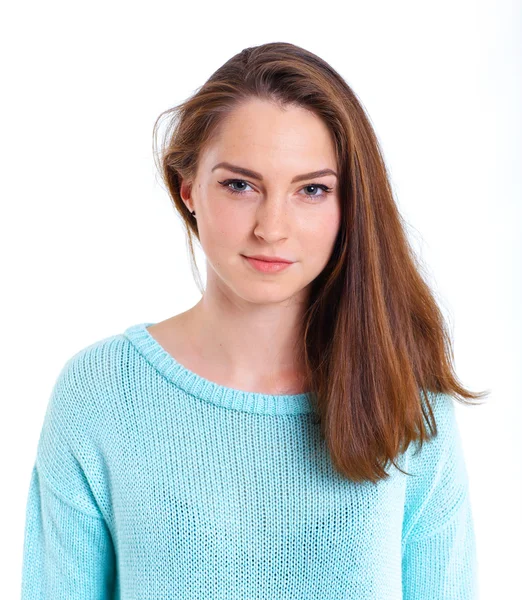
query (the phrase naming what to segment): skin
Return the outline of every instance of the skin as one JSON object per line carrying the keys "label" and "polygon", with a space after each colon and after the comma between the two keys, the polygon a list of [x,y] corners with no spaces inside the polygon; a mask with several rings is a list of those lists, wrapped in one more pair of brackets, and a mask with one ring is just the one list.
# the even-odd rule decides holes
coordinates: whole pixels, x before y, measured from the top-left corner
{"label": "skin", "polygon": [[[337,172],[334,144],[327,126],[314,114],[300,107],[281,108],[270,102],[253,99],[234,110],[221,127],[218,135],[202,153],[194,181],[182,181],[181,196],[190,211],[195,210],[201,245],[207,260],[207,285],[202,299],[189,310],[150,327],[150,334],[185,367],[214,382],[241,390],[271,394],[302,393],[302,365],[297,364],[293,349],[297,327],[305,309],[311,283],[325,267],[332,252],[340,224],[341,215],[337,177],[331,174],[290,183],[295,176],[328,168]],[[271,274],[260,273],[251,267],[243,255],[261,254],[281,256],[296,262],[282,272]],[[263,176],[263,182],[222,167],[212,171],[215,165],[223,161],[255,171]],[[325,185],[333,190],[327,194],[312,184]],[[225,187],[219,184],[227,179],[242,180]],[[244,194],[232,194],[230,188]]]}

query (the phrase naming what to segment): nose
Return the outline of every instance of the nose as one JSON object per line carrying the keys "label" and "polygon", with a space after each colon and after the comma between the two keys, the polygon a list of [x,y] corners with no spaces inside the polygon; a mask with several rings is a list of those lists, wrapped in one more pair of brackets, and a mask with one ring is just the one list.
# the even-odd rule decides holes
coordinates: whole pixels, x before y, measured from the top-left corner
{"label": "nose", "polygon": [[255,213],[255,227],[254,231],[255,235],[262,238],[268,242],[273,243],[287,236],[287,228],[288,210],[284,203],[284,199],[272,197],[261,202]]}

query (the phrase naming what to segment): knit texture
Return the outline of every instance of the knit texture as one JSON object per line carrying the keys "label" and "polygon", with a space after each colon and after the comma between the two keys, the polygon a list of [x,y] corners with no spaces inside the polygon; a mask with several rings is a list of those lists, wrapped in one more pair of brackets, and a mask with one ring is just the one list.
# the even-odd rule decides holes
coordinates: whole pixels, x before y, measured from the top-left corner
{"label": "knit texture", "polygon": [[465,600],[478,598],[476,547],[466,468],[452,398],[443,394],[431,395],[439,434],[421,448],[413,443],[397,460],[400,467],[413,475],[407,476],[391,465],[388,479],[376,483],[355,483],[334,472],[308,394],[272,395],[235,390],[204,379],[177,362],[146,330],[151,323],[140,323],[80,350],[65,363],[53,388],[42,427],[28,492],[22,571],[22,600],[256,600],[368,600]]}

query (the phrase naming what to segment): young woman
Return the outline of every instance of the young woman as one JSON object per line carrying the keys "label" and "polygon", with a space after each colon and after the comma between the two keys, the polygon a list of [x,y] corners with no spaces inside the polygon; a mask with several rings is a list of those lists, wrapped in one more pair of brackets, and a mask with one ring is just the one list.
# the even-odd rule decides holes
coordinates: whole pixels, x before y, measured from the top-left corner
{"label": "young woman", "polygon": [[161,114],[171,118],[157,159],[175,208],[185,224],[194,265],[193,237],[200,243],[207,260],[207,282],[200,301],[189,310],[159,323],[140,323],[84,348],[66,362],[52,391],[41,434],[28,497],[22,599],[312,599],[468,599],[477,598],[477,557],[467,473],[453,401],[474,404],[485,395],[461,387],[451,365],[451,347],[444,320],[408,243],[376,136],[356,95],[336,71],[316,55],[286,42],[247,48],[229,60],[186,102]]}

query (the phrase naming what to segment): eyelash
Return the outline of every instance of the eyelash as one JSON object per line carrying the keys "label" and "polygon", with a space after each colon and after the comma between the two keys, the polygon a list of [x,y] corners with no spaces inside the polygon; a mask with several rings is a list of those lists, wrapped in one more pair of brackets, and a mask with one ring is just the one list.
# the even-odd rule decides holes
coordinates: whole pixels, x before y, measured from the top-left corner
{"label": "eyelash", "polygon": [[[304,186],[301,189],[308,187],[314,187],[322,189],[324,193],[323,194],[315,195],[305,194],[307,197],[312,199],[317,198],[319,199],[324,197],[331,192],[333,188],[330,188],[323,184],[310,183]],[[245,191],[241,191],[235,190],[229,186],[230,184],[239,182],[248,184],[245,180],[239,179],[228,179],[223,181],[217,182],[227,189],[230,193],[238,195],[242,195],[246,193]]]}

